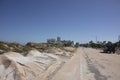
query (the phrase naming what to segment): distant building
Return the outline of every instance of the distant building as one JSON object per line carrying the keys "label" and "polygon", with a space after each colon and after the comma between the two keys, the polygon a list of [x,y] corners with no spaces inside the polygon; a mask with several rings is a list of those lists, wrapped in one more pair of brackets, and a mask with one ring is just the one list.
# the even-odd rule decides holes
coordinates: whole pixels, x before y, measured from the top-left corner
{"label": "distant building", "polygon": [[60,43],[61,42],[61,38],[59,37],[57,37],[57,43]]}
{"label": "distant building", "polygon": [[56,43],[56,39],[52,39],[54,38],[50,39],[47,39],[47,43]]}
{"label": "distant building", "polygon": [[47,43],[61,43],[61,38],[59,37],[56,38],[58,39],[50,38],[52,39],[47,39]]}
{"label": "distant building", "polygon": [[57,37],[57,39],[51,38],[52,39],[47,39],[47,43],[53,44],[58,43],[56,44],[61,44],[67,46],[74,46],[74,41],[68,40],[61,40],[61,37]]}

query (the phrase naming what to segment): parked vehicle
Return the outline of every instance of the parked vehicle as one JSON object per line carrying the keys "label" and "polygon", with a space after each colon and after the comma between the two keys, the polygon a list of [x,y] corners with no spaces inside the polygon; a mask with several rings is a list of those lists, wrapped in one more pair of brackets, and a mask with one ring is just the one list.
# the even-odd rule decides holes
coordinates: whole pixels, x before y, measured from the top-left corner
{"label": "parked vehicle", "polygon": [[103,50],[104,53],[115,53],[115,44],[114,44],[110,42],[108,42],[105,46]]}

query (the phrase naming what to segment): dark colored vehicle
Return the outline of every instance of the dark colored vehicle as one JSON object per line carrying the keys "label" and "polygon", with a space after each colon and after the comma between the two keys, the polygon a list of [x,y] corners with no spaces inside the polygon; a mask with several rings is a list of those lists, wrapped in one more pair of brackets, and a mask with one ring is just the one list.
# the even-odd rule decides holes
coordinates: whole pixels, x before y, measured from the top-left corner
{"label": "dark colored vehicle", "polygon": [[112,45],[106,45],[104,49],[103,50],[104,53],[115,53],[115,47],[112,43]]}

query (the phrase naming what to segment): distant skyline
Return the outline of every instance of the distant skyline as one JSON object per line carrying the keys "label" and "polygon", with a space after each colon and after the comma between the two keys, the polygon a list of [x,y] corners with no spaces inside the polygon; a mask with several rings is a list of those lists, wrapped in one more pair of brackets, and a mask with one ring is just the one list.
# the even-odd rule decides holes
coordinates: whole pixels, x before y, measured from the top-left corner
{"label": "distant skyline", "polygon": [[55,38],[59,36],[64,40],[72,40],[76,42],[84,43],[89,41],[91,40],[96,41],[96,37],[97,35],[97,40],[102,41],[107,40],[105,41],[110,41],[114,42],[118,40],[118,36],[120,35],[120,0],[0,0],[0,40],[5,41],[16,42],[25,43],[30,41],[37,42],[45,42],[49,38]]}

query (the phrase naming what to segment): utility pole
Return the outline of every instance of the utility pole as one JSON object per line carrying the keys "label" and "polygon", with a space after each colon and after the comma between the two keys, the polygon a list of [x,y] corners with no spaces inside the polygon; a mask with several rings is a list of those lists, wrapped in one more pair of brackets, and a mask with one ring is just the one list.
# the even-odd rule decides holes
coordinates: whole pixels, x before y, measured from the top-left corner
{"label": "utility pole", "polygon": [[96,44],[97,42],[97,35],[96,37]]}

